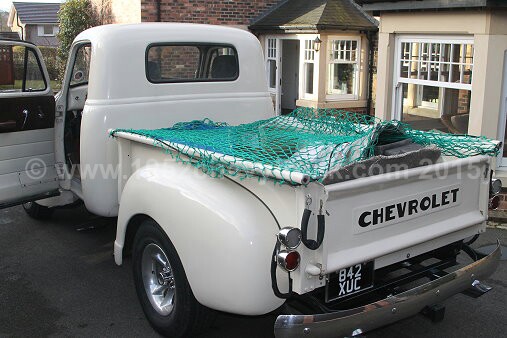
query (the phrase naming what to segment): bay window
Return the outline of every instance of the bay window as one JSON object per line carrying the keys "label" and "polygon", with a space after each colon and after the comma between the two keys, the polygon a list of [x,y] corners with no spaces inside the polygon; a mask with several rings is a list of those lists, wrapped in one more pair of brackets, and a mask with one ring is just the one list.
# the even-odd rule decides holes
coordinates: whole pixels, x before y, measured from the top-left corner
{"label": "bay window", "polygon": [[360,38],[334,38],[329,41],[327,92],[328,99],[346,99],[344,100],[358,99],[358,91],[360,56]]}

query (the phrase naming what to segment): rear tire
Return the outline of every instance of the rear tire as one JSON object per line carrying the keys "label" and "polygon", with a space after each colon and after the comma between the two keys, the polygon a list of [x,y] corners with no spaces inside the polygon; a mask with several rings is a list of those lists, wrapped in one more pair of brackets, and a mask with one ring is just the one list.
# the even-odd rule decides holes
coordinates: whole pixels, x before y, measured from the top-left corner
{"label": "rear tire", "polygon": [[54,211],[54,209],[46,207],[41,205],[36,202],[28,202],[23,204],[23,207],[26,213],[32,218],[39,220],[45,220],[50,219]]}
{"label": "rear tire", "polygon": [[172,243],[157,223],[152,220],[148,220],[142,223],[134,239],[132,257],[134,280],[137,294],[143,310],[151,326],[162,335],[173,337],[190,337],[203,331],[210,325],[214,318],[214,312],[198,303],[193,294],[189,284],[182,264]]}

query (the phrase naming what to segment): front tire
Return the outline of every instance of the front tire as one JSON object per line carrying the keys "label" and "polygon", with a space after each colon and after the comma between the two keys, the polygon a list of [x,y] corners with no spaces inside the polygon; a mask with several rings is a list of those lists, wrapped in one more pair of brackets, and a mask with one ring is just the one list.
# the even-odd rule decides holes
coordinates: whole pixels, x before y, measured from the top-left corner
{"label": "front tire", "polygon": [[54,209],[47,207],[41,205],[35,202],[28,202],[23,204],[23,207],[26,213],[32,218],[39,220],[45,220],[50,219],[54,211]]}
{"label": "front tire", "polygon": [[184,268],[172,243],[156,222],[147,219],[140,227],[134,239],[133,248],[133,272],[136,291],[143,310],[151,326],[162,335],[173,337],[190,337],[206,329],[213,317],[212,311],[198,303],[193,294],[185,274]]}

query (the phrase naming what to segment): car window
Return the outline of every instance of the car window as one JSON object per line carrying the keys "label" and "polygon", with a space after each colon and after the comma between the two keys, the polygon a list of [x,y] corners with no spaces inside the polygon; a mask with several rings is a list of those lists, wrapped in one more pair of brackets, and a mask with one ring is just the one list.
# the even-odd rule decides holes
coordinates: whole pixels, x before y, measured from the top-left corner
{"label": "car window", "polygon": [[42,68],[37,54],[33,48],[24,46],[0,46],[0,93],[21,92],[43,91],[47,89],[47,85]]}
{"label": "car window", "polygon": [[70,86],[77,86],[87,84],[89,80],[89,75],[91,56],[91,44],[85,44],[80,46],[76,53],[74,64],[72,68],[70,83]]}
{"label": "car window", "polygon": [[236,52],[234,48],[229,46],[198,44],[190,44],[158,45],[148,47],[146,55],[146,74],[147,78],[150,82],[159,83],[209,81],[230,81],[234,80],[238,77],[239,71],[238,61]]}

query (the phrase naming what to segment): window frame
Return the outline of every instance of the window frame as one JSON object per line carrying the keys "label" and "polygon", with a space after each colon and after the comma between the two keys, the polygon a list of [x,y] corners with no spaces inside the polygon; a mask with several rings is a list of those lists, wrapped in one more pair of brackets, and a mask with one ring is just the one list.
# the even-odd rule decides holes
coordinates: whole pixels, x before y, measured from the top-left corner
{"label": "window frame", "polygon": [[[38,36],[45,37],[53,37],[56,35],[55,32],[55,25],[51,24],[39,24],[37,30],[38,28]],[[45,27],[49,27],[47,26],[51,26],[52,30],[52,33],[48,34],[45,33]]]}
{"label": "window frame", "polygon": [[[158,42],[154,43],[150,43],[146,48],[145,53],[145,77],[147,81],[153,84],[170,84],[183,83],[216,82],[234,82],[239,78],[240,74],[240,67],[239,58],[237,50],[234,45],[226,43],[214,43],[192,42]],[[149,60],[148,58],[150,49],[154,47],[170,47],[172,46],[204,47],[214,47],[231,48],[234,52],[234,53],[238,67],[236,75],[234,78],[226,79],[211,79],[203,78],[195,79],[157,80],[151,79],[148,75],[148,64]],[[201,52],[199,64],[200,68],[203,65],[202,54]]]}
{"label": "window frame", "polygon": [[80,44],[79,44],[73,53],[72,66],[70,69],[69,80],[69,88],[73,88],[81,86],[88,85],[89,81],[90,72],[91,66],[91,54],[90,57],[90,62],[88,72],[88,81],[79,83],[76,83],[72,84],[73,79],[72,78],[74,74],[74,68],[76,64],[76,57],[79,52],[80,49],[89,46],[90,48],[90,53],[92,53],[92,46],[91,42],[85,42]]}
{"label": "window frame", "polygon": [[[327,53],[326,58],[326,100],[331,101],[342,101],[359,100],[359,93],[361,77],[361,40],[361,36],[344,36],[334,35],[328,37],[326,52]],[[355,64],[357,67],[355,71],[356,78],[352,94],[329,93],[328,91],[330,87],[332,79],[331,78],[331,66],[335,64]],[[334,41],[356,41],[356,61],[351,61],[341,60],[337,61],[332,59]]]}
{"label": "window frame", "polygon": [[[300,71],[300,76],[301,82],[300,93],[303,99],[312,100],[318,97],[318,81],[319,65],[318,61],[320,53],[315,50],[315,41],[316,36],[309,36],[301,39],[300,50],[300,62],[301,66]],[[313,76],[312,81],[313,93],[308,93],[306,90],[307,75],[306,66],[308,64],[313,64]],[[307,48],[306,42],[310,42],[310,48]],[[308,55],[313,55],[312,59],[307,58]]]}
{"label": "window frame", "polygon": [[[402,121],[402,109],[401,88],[404,83],[448,89],[467,90],[472,92],[474,60],[475,60],[475,42],[473,36],[460,36],[438,35],[409,35],[401,34],[395,37],[395,43],[393,64],[394,64],[392,99],[393,114],[391,118]],[[473,45],[472,63],[470,64],[472,68],[472,78],[469,84],[461,83],[461,76],[460,83],[456,83],[440,81],[420,79],[401,78],[401,67],[402,57],[401,59],[402,45],[404,42],[413,43],[446,44],[458,44],[462,46],[469,44]],[[428,67],[432,62],[429,58],[426,62]],[[441,53],[440,55],[438,65],[441,65]],[[449,65],[453,64],[449,60]],[[421,62],[419,61],[418,70]],[[441,73],[439,68],[438,74]],[[457,64],[462,64],[462,61]]]}
{"label": "window frame", "polygon": [[[25,95],[28,93],[35,93],[37,94],[45,92],[49,90],[49,85],[48,80],[46,77],[46,73],[45,69],[42,65],[37,49],[31,46],[27,45],[18,45],[12,44],[11,47],[20,46],[25,48],[24,52],[23,67],[23,77],[22,81],[21,90],[0,90],[0,96],[3,96],[13,94],[21,94]],[[31,51],[36,60],[44,85],[44,89],[38,89],[26,90],[27,74],[29,49]]]}
{"label": "window frame", "polygon": [[[279,39],[272,37],[266,37],[266,56],[265,60],[266,64],[266,73],[269,91],[273,93],[277,91],[278,86],[277,79],[278,66],[277,57],[279,53]],[[275,67],[274,74],[271,73],[270,67],[270,61],[275,61]],[[275,79],[275,86],[271,88],[271,76],[274,75]],[[274,43],[274,45],[270,45],[270,42]],[[271,56],[270,53],[272,50],[273,54]]]}
{"label": "window frame", "polygon": [[[396,38],[395,59],[395,71],[394,78],[396,82],[444,88],[463,90],[472,90],[473,75],[471,82],[467,84],[461,81],[464,71],[461,66],[470,65],[473,74],[474,61],[475,57],[475,46],[473,37],[457,37],[439,36],[418,37],[404,36],[400,36]],[[404,43],[417,43],[436,44],[440,45],[439,61],[425,60],[426,67],[430,67],[434,64],[438,65],[438,74],[440,74],[441,68],[441,64],[449,64],[450,74],[452,73],[452,69],[451,65],[456,65],[460,66],[460,82],[456,83],[450,82],[451,75],[449,75],[449,80],[447,81],[420,79],[418,78],[414,79],[401,77],[401,62],[403,61],[400,57],[402,45]],[[442,61],[441,44],[448,44],[455,45],[459,44],[461,48],[465,45],[473,45],[472,63],[468,63],[464,62]],[[419,55],[418,62],[418,70],[423,63],[421,60],[421,55]],[[414,61],[408,60],[403,63],[409,63]],[[427,51],[431,54],[431,50]]]}

